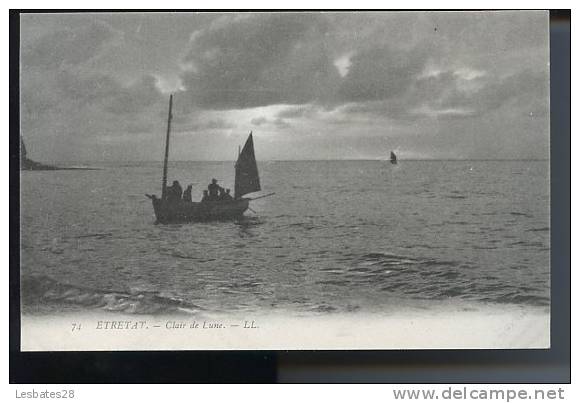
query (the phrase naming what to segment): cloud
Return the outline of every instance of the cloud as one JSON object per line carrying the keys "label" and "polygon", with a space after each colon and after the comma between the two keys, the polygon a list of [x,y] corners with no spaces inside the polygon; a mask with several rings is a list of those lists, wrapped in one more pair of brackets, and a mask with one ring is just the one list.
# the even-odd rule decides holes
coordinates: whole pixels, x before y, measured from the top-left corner
{"label": "cloud", "polygon": [[97,56],[106,44],[116,37],[119,34],[108,25],[101,22],[93,22],[81,30],[64,29],[44,36],[28,48],[23,50],[22,57],[22,65],[26,67],[33,67],[47,69],[51,69],[68,66],[66,65],[75,66],[81,64]]}
{"label": "cloud", "polygon": [[351,60],[350,60],[352,55],[351,53],[347,53],[338,58],[334,61],[334,64],[338,70],[341,77],[344,77],[348,72],[351,65]]}
{"label": "cloud", "polygon": [[225,16],[217,20],[209,27],[195,33],[185,59],[192,69],[182,75],[183,84],[193,103],[206,109],[239,109],[278,104],[300,104],[319,98],[332,89],[339,74],[323,42],[325,27],[324,21],[319,14],[274,14],[261,14]]}
{"label": "cloud", "polygon": [[226,129],[232,129],[236,127],[234,123],[222,118],[216,117],[197,115],[194,119],[190,117],[185,117],[173,125],[175,132],[197,132],[220,131]]}
{"label": "cloud", "polygon": [[280,117],[276,117],[275,119],[269,119],[263,116],[259,116],[261,117],[253,118],[250,122],[251,124],[259,127],[262,126],[268,125],[273,126],[279,129],[286,129],[291,127],[291,124],[287,122],[287,121]]}
{"label": "cloud", "polygon": [[51,143],[66,150],[72,146],[91,145],[99,139],[122,139],[127,135],[135,137],[158,130],[164,119],[157,119],[163,97],[156,85],[156,79],[150,75],[137,76],[131,82],[122,82],[108,73],[92,69],[91,63],[112,43],[123,35],[105,23],[94,21],[88,24],[79,24],[75,27],[67,26],[53,32],[48,32],[32,40],[27,38],[27,45],[23,51],[21,77],[21,129],[25,136],[43,136],[52,138]]}
{"label": "cloud", "polygon": [[48,74],[43,74],[41,78],[34,79],[30,75],[23,87],[22,104],[24,111],[37,114],[65,107],[70,104],[77,109],[85,107],[90,110],[96,108],[102,111],[117,115],[129,114],[134,115],[145,111],[151,107],[155,107],[162,100],[162,96],[155,84],[155,78],[148,76],[143,77],[136,82],[125,85],[107,75],[99,74],[71,72],[66,70],[62,70]]}
{"label": "cloud", "polygon": [[397,97],[405,93],[426,67],[427,55],[422,49],[417,47],[409,50],[402,50],[389,47],[368,49],[353,55],[350,60],[350,66],[339,89],[339,99],[349,102],[382,100]]}
{"label": "cloud", "polygon": [[250,123],[256,126],[260,126],[268,122],[269,121],[266,117],[260,116],[261,117],[253,118]]}
{"label": "cloud", "polygon": [[134,114],[142,112],[162,101],[163,97],[156,85],[156,79],[151,76],[144,76],[141,79],[127,87],[121,87],[112,99],[106,109],[109,112],[117,114]]}
{"label": "cloud", "polygon": [[78,104],[88,104],[99,103],[114,97],[118,95],[120,91],[120,87],[118,83],[114,81],[112,77],[102,74],[86,74],[73,72],[64,70],[65,71],[58,71],[55,77],[56,81],[56,86],[62,95],[62,101],[72,100]]}
{"label": "cloud", "polygon": [[273,124],[279,129],[286,129],[292,127],[292,125],[285,120],[279,117],[273,121]]}
{"label": "cloud", "polygon": [[524,70],[502,77],[489,77],[482,78],[478,88],[471,90],[466,90],[462,89],[457,85],[444,94],[439,103],[444,108],[465,108],[473,110],[475,114],[482,115],[494,110],[511,104],[513,110],[517,110],[522,107],[526,107],[530,100],[540,100],[547,107],[547,102],[549,91],[547,74],[543,72],[536,72],[529,70]]}
{"label": "cloud", "polygon": [[307,116],[311,116],[315,113],[316,107],[312,105],[301,105],[303,106],[289,107],[284,109],[277,113],[277,117],[285,119],[292,119],[299,118]]}
{"label": "cloud", "polygon": [[444,70],[428,71],[407,82],[405,88],[400,90],[398,96],[382,99],[358,99],[354,96],[354,101],[346,104],[340,108],[342,113],[353,116],[367,116],[375,118],[384,118],[397,121],[411,121],[422,118],[443,120],[450,119],[467,119],[488,114],[494,110],[504,107],[515,113],[530,112],[538,117],[547,114],[548,106],[547,100],[549,90],[546,72],[525,70],[504,76],[498,76],[494,74],[464,66],[454,70]]}
{"label": "cloud", "polygon": [[204,159],[203,151],[211,150],[213,159],[230,158],[230,154],[219,155],[239,133],[254,129],[257,141],[263,136],[261,156],[279,158],[329,156],[327,148],[340,147],[345,156],[371,156],[382,143],[421,155],[470,156],[544,156],[549,130],[549,84],[547,14],[539,12],[461,13],[368,13],[305,13],[145,14],[29,15],[22,19],[21,104],[23,135],[45,145],[50,155],[104,158],[158,158],[159,137],[165,130],[169,91],[174,93],[173,124],[177,153],[182,152],[185,159],[195,150],[195,158]]}

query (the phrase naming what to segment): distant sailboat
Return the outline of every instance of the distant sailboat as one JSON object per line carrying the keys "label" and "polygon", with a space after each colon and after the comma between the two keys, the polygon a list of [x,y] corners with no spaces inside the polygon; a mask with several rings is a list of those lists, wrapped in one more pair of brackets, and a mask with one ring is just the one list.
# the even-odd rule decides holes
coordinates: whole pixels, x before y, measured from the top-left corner
{"label": "distant sailboat", "polygon": [[243,198],[244,195],[261,190],[257,165],[254,150],[253,138],[251,131],[242,150],[239,154],[235,167],[235,194],[233,198],[218,200],[205,200],[197,202],[181,199],[176,200],[169,197],[167,193],[167,169],[169,153],[169,142],[171,130],[171,123],[172,97],[171,95],[169,106],[162,184],[162,195],[160,199],[155,195],[145,195],[152,200],[155,215],[159,223],[180,223],[229,219],[240,217],[248,209],[250,201],[269,196],[274,193],[254,198]]}
{"label": "distant sailboat", "polygon": [[394,152],[392,151],[391,150],[390,156],[390,160],[391,164],[397,164],[397,158]]}

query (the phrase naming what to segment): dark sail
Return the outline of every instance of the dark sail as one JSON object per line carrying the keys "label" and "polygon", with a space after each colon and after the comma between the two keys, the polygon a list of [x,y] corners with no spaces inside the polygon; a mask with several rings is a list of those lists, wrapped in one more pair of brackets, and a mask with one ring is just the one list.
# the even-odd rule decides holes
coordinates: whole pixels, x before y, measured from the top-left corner
{"label": "dark sail", "polygon": [[235,167],[235,198],[237,199],[243,196],[243,195],[261,190],[253,143],[252,133],[251,132],[243,148],[238,157]]}
{"label": "dark sail", "polygon": [[391,151],[390,158],[391,163],[396,164],[397,162],[397,158],[394,152]]}

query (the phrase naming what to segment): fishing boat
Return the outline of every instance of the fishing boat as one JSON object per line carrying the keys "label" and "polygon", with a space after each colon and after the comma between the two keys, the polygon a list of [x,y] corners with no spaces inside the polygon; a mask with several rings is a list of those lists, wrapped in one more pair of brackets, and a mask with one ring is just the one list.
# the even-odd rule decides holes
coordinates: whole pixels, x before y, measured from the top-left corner
{"label": "fishing boat", "polygon": [[273,193],[254,198],[244,198],[246,194],[256,192],[261,190],[259,175],[255,156],[252,131],[249,135],[243,148],[239,153],[235,166],[235,189],[233,198],[217,200],[204,200],[196,202],[173,198],[169,197],[167,185],[167,170],[169,154],[169,143],[171,130],[172,108],[173,99],[170,95],[167,129],[165,145],[165,153],[163,169],[161,199],[154,195],[146,195],[152,202],[156,218],[158,223],[184,223],[217,220],[227,220],[241,217],[248,208],[250,201],[269,196]]}
{"label": "fishing boat", "polygon": [[392,151],[391,150],[390,156],[390,160],[391,164],[397,164],[397,158],[394,152]]}

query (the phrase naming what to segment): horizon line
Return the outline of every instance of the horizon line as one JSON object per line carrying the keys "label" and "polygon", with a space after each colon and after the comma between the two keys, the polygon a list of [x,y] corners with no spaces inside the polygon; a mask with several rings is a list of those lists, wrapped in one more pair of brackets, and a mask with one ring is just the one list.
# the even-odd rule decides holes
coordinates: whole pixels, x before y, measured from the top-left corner
{"label": "horizon line", "polygon": [[[462,161],[466,162],[471,161],[475,162],[479,161],[483,162],[488,161],[550,161],[550,158],[402,158],[404,159],[398,158],[396,162],[407,161]],[[270,159],[258,160],[257,163],[264,162],[336,162],[340,161],[351,162],[355,161],[364,162],[390,162],[390,159],[349,159],[345,158],[343,159]],[[48,163],[155,163],[164,163],[160,160],[75,160],[52,160],[43,162]],[[235,162],[235,160],[173,160],[168,163],[193,162]]]}

